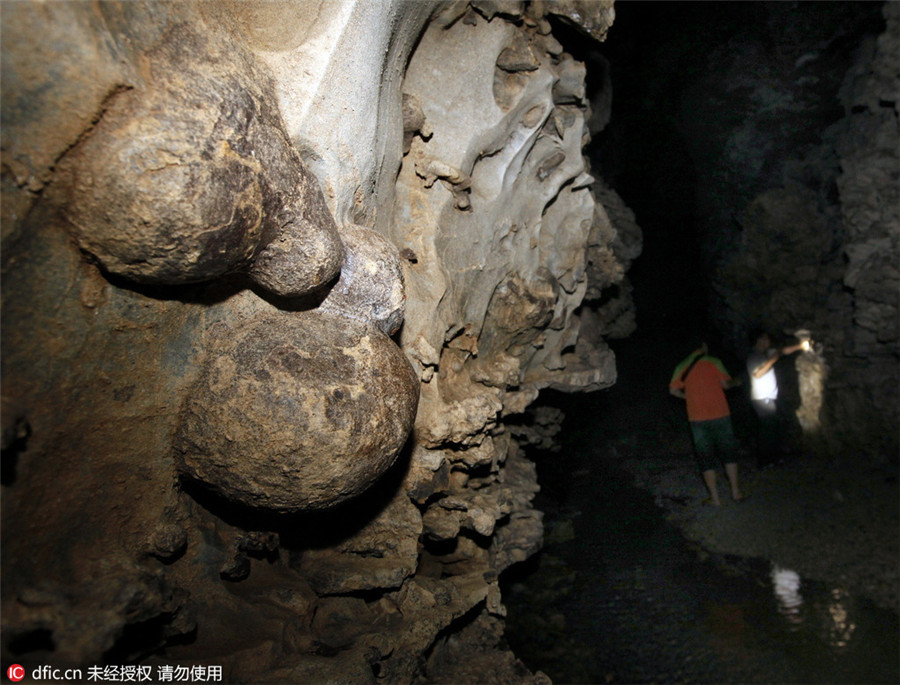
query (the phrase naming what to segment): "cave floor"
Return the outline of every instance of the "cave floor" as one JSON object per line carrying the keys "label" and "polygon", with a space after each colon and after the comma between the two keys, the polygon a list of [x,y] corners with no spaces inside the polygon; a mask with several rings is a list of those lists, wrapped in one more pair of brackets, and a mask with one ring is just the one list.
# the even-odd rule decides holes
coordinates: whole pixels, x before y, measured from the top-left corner
{"label": "cave floor", "polygon": [[[889,466],[862,471],[849,459],[824,461],[800,450],[773,466],[757,470],[744,449],[740,465],[746,501],[731,502],[724,487],[721,509],[704,504],[706,494],[694,463],[682,416],[663,392],[640,396],[647,383],[636,382],[620,392],[613,390],[565,401],[568,414],[578,405],[577,416],[565,424],[560,452],[536,454],[543,490],[535,504],[545,512],[545,547],[539,555],[504,574],[508,644],[533,671],[541,670],[558,683],[900,683],[900,630],[898,626],[898,539],[900,535],[896,473]],[[620,363],[620,378],[631,373],[647,378],[648,359],[638,350]],[[741,407],[732,405],[740,438]]]}
{"label": "cave floor", "polygon": [[[580,473],[581,492],[566,505],[546,508],[546,547],[540,555],[505,579],[505,602],[509,611],[507,636],[512,648],[531,669],[544,671],[557,683],[891,683],[898,682],[898,615],[834,581],[814,580],[769,558],[715,552],[716,546],[688,538],[667,510],[658,506],[652,493],[636,486],[625,472],[605,466],[588,478]],[[733,522],[744,514],[724,516],[751,502],[723,505],[722,520]]]}

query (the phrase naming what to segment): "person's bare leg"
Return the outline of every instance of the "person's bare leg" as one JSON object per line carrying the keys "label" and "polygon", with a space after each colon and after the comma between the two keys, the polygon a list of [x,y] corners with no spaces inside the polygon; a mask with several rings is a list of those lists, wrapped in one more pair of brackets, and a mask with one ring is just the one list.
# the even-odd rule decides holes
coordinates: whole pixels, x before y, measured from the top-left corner
{"label": "person's bare leg", "polygon": [[720,506],[720,501],[717,488],[717,479],[715,470],[708,470],[703,472],[703,478],[711,497],[712,503],[715,506]]}
{"label": "person's bare leg", "polygon": [[726,474],[730,483],[732,498],[736,501],[740,501],[743,497],[739,487],[738,470],[738,464],[734,462],[725,463]]}

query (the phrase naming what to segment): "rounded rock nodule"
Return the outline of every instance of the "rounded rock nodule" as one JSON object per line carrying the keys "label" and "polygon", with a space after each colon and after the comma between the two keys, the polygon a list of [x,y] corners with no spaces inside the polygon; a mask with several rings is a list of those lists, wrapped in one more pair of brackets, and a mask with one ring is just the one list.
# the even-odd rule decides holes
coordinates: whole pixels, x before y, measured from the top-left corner
{"label": "rounded rock nodule", "polygon": [[398,251],[392,243],[369,228],[348,224],[338,229],[345,255],[339,278],[320,305],[320,310],[371,323],[387,335],[393,335],[401,326],[405,315],[406,297],[404,280]]}
{"label": "rounded rock nodule", "polygon": [[402,351],[385,335],[371,325],[323,312],[314,311],[260,319],[224,338],[206,362],[197,385],[186,402],[175,443],[177,465],[183,476],[200,482],[227,499],[253,507],[285,512],[325,509],[360,494],[393,465],[414,423],[418,402],[418,379]]}

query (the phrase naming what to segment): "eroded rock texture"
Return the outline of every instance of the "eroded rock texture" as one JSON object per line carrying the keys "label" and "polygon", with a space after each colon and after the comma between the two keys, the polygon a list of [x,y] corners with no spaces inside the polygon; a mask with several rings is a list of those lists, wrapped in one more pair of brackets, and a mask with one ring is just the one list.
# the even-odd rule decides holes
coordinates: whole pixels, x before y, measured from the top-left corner
{"label": "eroded rock texture", "polygon": [[279,512],[326,508],[363,492],[388,469],[406,440],[415,417],[418,394],[416,378],[400,349],[376,328],[343,317],[313,311],[263,318],[237,330],[215,330],[219,343],[210,350],[199,381],[190,393],[175,443],[181,472],[212,487],[230,500]]}
{"label": "eroded rock texture", "polygon": [[[122,86],[104,101],[101,119],[65,156],[57,177],[64,189],[63,212],[78,246],[96,258],[106,271],[140,282],[170,284],[208,280],[236,270],[246,270],[263,287],[282,296],[299,296],[322,286],[339,272],[343,254],[333,221],[317,183],[301,162],[286,135],[274,102],[272,86],[262,75],[256,80],[247,53],[191,28],[175,27],[145,56],[149,72],[135,85]],[[233,68],[223,69],[224,51],[228,51]]]}
{"label": "eroded rock texture", "polygon": [[601,40],[613,19],[612,2],[346,2],[12,3],[3,10],[3,659],[29,665],[218,665],[227,682],[540,681],[500,647],[504,610],[497,577],[541,546],[541,516],[530,503],[539,485],[521,444],[541,439],[506,427],[545,388],[580,390],[603,388],[615,380],[615,364],[603,337],[628,334],[634,322],[625,270],[640,250],[640,231],[615,192],[587,174],[581,150],[588,136],[585,70],[552,35],[551,15]]}

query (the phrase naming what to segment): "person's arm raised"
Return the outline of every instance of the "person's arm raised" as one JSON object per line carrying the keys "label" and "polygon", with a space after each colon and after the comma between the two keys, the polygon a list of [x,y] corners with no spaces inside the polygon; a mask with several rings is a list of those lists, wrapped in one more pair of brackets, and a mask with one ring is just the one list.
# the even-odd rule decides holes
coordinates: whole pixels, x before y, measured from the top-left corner
{"label": "person's arm raised", "polygon": [[755,369],[753,370],[752,374],[754,378],[760,378],[771,369],[781,356],[781,352],[777,352],[770,357],[763,363]]}

